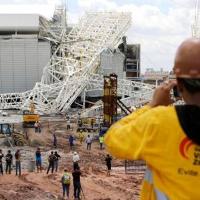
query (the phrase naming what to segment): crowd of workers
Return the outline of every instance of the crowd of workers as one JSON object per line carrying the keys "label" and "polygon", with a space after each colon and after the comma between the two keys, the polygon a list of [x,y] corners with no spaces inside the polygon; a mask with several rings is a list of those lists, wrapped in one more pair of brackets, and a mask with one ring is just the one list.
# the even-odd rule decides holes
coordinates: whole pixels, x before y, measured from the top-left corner
{"label": "crowd of workers", "polygon": [[[71,174],[70,175],[69,170],[65,169],[64,170],[63,177],[62,175],[61,181],[63,192],[63,198],[67,197],[68,199],[69,197],[69,192],[71,180],[71,175],[73,180],[74,194],[74,198],[76,199],[80,199],[80,194],[82,190],[83,193],[81,186],[80,178],[82,173],[80,169],[80,157],[78,153],[77,152],[73,152],[72,159],[72,169],[73,169]],[[11,150],[8,150],[7,155],[6,153],[5,157],[1,149],[0,150],[0,171],[1,175],[4,175],[3,159],[4,157],[6,169],[6,174],[11,174],[12,169],[14,165],[13,164],[14,158],[13,160],[13,155],[11,154]],[[48,165],[46,173],[47,174],[51,171],[52,174],[58,171],[58,164],[61,157],[56,150],[54,153],[52,150],[50,154],[48,157]],[[35,153],[35,161],[36,169],[37,173],[41,173],[43,171],[42,162],[42,154],[40,148],[37,148],[36,152]],[[17,150],[14,155],[15,160],[16,176],[21,176],[21,154],[20,150]],[[107,175],[110,176],[111,164],[112,158],[109,154],[105,157],[105,161],[107,168]]]}
{"label": "crowd of workers", "polygon": [[[78,130],[78,139],[81,145],[82,145],[85,140],[87,150],[91,150],[92,143],[94,140],[94,138],[89,134],[88,133],[87,138],[85,134],[82,130]],[[74,135],[70,134],[68,140],[69,144],[69,148],[71,151],[74,150],[74,149],[76,138]],[[104,139],[104,135],[101,135],[101,133],[98,137],[100,148],[100,150],[103,150]],[[57,148],[58,143],[56,134],[54,132],[52,142],[54,148]]]}
{"label": "crowd of workers", "polygon": [[[80,169],[80,158],[79,154],[75,150],[76,146],[75,145],[75,139],[79,140],[81,146],[85,142],[87,150],[91,151],[92,143],[94,142],[94,138],[89,134],[83,132],[82,130],[78,129],[77,137],[76,139],[74,135],[70,134],[68,139],[69,145],[69,151],[73,152],[72,159],[72,173],[70,174],[69,170],[65,169],[64,170],[61,180],[63,192],[63,198],[69,198],[69,193],[70,189],[71,179],[73,180],[74,196],[75,199],[80,199],[80,195],[82,190],[80,179],[82,173]],[[14,155],[14,159],[9,149],[5,156],[0,148],[0,172],[2,175],[4,174],[3,159],[5,159],[6,173],[10,174],[14,165],[15,167],[16,175],[21,176],[21,154],[20,150],[17,150]],[[60,156],[57,151],[51,151],[48,157],[48,165],[46,170],[46,174],[52,173],[52,174],[58,171]],[[43,171],[42,160],[42,153],[39,147],[35,152],[35,164],[37,173],[41,173]],[[108,154],[105,158],[105,162],[107,167],[107,175],[110,176],[112,157]],[[56,150],[58,146],[58,142],[57,137],[55,133],[53,133],[53,143],[52,147]],[[103,150],[104,136],[100,134],[98,139],[100,145],[99,150]],[[35,132],[40,132],[41,126],[37,124],[34,128],[35,128]],[[70,131],[71,129],[71,125],[69,122],[67,125]],[[13,163],[15,157],[15,165]]]}
{"label": "crowd of workers", "polygon": [[[6,169],[6,174],[11,174],[11,172],[13,161],[13,155],[11,154],[11,150],[8,150],[7,154],[5,155]],[[21,155],[20,150],[17,150],[14,155],[15,159],[15,165],[16,171],[16,175],[21,175]],[[3,165],[3,161],[4,155],[1,149],[0,150],[0,172],[2,176],[4,173]]]}

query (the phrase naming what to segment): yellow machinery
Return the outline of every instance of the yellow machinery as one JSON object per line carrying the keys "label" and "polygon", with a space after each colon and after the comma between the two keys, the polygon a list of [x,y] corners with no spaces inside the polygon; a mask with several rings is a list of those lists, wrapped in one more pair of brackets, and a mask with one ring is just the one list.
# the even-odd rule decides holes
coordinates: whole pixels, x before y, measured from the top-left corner
{"label": "yellow machinery", "polygon": [[93,125],[96,121],[96,119],[91,117],[86,117],[88,118],[81,118],[83,126],[84,125],[86,125],[91,126],[93,122]]}
{"label": "yellow machinery", "polygon": [[24,111],[23,114],[23,126],[25,127],[29,127],[29,126],[33,127],[35,123],[35,122],[39,121],[40,117],[38,114],[35,114],[28,111]]}
{"label": "yellow machinery", "polygon": [[26,127],[34,127],[35,122],[39,121],[40,117],[38,114],[34,114],[34,110],[35,108],[33,103],[31,103],[30,107],[30,111],[28,110],[23,111],[23,126]]}
{"label": "yellow machinery", "polygon": [[19,132],[13,132],[12,136],[14,143],[14,145],[19,146],[23,146],[28,144],[28,141],[25,135],[23,134],[25,133]]}
{"label": "yellow machinery", "polygon": [[103,98],[104,110],[104,124],[107,128],[108,127],[115,121],[116,121],[117,115],[117,75],[115,74],[110,74],[110,76],[104,76],[104,94]]}

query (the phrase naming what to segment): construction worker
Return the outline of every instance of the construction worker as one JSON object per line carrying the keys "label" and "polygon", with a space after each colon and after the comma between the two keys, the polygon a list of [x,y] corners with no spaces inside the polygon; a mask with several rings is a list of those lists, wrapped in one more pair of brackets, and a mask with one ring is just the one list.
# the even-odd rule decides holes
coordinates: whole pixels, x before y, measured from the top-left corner
{"label": "construction worker", "polygon": [[61,159],[61,157],[57,152],[56,150],[54,154],[55,158],[54,163],[56,173],[58,170],[59,159]]}
{"label": "construction worker", "polygon": [[63,191],[63,200],[65,197],[65,193],[68,199],[69,199],[70,184],[71,180],[70,174],[67,172],[67,168],[66,170],[65,168],[64,173],[61,179],[61,180]]}
{"label": "construction worker", "polygon": [[110,176],[111,166],[112,166],[111,161],[112,163],[112,158],[108,153],[105,159],[106,164],[107,168],[107,176]]}
{"label": "construction worker", "polygon": [[34,125],[35,131],[36,134],[38,131],[38,122],[36,121]]}
{"label": "construction worker", "polygon": [[21,176],[21,154],[19,149],[18,149],[15,154],[16,168],[16,177],[19,173],[19,176]]}
{"label": "construction worker", "polygon": [[54,132],[53,137],[53,147],[56,148],[57,148],[57,138]]}
{"label": "construction worker", "polygon": [[36,165],[37,171],[39,174],[39,171],[42,172],[42,161],[40,148],[37,148],[36,152],[35,153]]}
{"label": "construction worker", "polygon": [[[200,134],[199,136],[200,128],[200,40],[196,39],[188,39],[181,44],[177,51],[175,59],[174,70],[176,77],[176,81],[172,81],[166,82],[155,90],[153,97],[150,103],[137,111],[122,119],[110,128],[105,137],[105,142],[110,152],[116,157],[121,159],[130,160],[142,159],[146,161],[147,169],[141,194],[141,200],[163,200],[172,199],[174,200],[199,199],[200,195],[199,184],[200,186]],[[172,106],[171,91],[176,85],[178,90],[184,101],[185,105]]]}
{"label": "construction worker", "polygon": [[103,149],[104,137],[103,135],[100,135],[99,138],[100,149],[102,150]]}
{"label": "construction worker", "polygon": [[39,120],[38,123],[38,132],[41,133],[41,124]]}
{"label": "construction worker", "polygon": [[48,158],[49,165],[47,170],[47,174],[48,174],[50,169],[51,169],[51,173],[55,172],[54,171],[54,169],[55,165],[54,167],[55,162],[55,158],[56,159],[53,151],[52,151]]}
{"label": "construction worker", "polygon": [[70,119],[68,119],[67,122],[67,130],[70,130],[71,126]]}
{"label": "construction worker", "polygon": [[74,145],[74,138],[71,134],[69,137],[69,143],[70,149],[72,152]]}
{"label": "construction worker", "polygon": [[89,134],[86,139],[87,149],[87,150],[91,150],[92,138]]}
{"label": "construction worker", "polygon": [[74,171],[78,166],[79,168],[79,164],[80,158],[77,152],[74,152],[72,157],[73,163],[73,167]]}
{"label": "construction worker", "polygon": [[93,130],[95,120],[92,118],[91,121],[91,127]]}
{"label": "construction worker", "polygon": [[2,153],[2,149],[0,149],[0,172],[3,176],[3,163],[2,158],[3,160],[4,154]]}
{"label": "construction worker", "polygon": [[70,119],[70,118],[68,114],[67,113],[65,117],[67,121],[68,120]]}
{"label": "construction worker", "polygon": [[83,124],[82,119],[78,119],[78,124],[77,125],[79,128],[82,127]]}
{"label": "construction worker", "polygon": [[10,150],[8,150],[8,152],[5,157],[6,163],[6,175],[7,173],[11,174],[11,168],[13,160],[13,157]]}
{"label": "construction worker", "polygon": [[74,199],[78,199],[78,200],[80,199],[81,185],[80,179],[81,173],[81,172],[79,167],[77,167],[72,173],[73,178],[74,192]]}
{"label": "construction worker", "polygon": [[85,138],[83,131],[81,129],[78,136],[79,138],[80,144],[82,144],[84,140],[84,136]]}

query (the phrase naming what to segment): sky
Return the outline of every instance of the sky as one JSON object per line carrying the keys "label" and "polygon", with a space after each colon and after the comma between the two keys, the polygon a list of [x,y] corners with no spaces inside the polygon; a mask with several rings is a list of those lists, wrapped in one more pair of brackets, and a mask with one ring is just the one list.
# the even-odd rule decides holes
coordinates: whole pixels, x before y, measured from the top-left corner
{"label": "sky", "polygon": [[[127,33],[128,43],[137,43],[141,44],[141,65],[143,73],[148,68],[153,68],[157,70],[162,68],[165,70],[170,70],[173,66],[174,55],[179,44],[185,39],[191,36],[191,27],[194,21],[195,5],[196,0],[68,0],[66,2],[68,10],[68,23],[76,23],[85,11],[96,10],[127,11],[132,13],[132,24]],[[48,18],[52,17],[55,5],[65,0],[0,0],[0,13],[38,13]]]}

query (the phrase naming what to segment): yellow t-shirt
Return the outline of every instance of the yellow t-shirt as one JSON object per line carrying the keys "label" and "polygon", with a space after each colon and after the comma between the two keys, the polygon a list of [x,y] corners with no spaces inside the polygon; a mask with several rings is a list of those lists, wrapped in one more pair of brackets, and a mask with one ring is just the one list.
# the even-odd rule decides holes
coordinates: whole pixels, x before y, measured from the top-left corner
{"label": "yellow t-shirt", "polygon": [[79,139],[83,139],[84,138],[84,134],[85,133],[81,132],[79,134]]}
{"label": "yellow t-shirt", "polygon": [[147,165],[151,172],[152,178],[151,182],[144,180],[141,196],[141,200],[157,200],[159,195],[162,194],[166,197],[159,199],[174,200],[200,200],[200,146],[196,145],[190,140],[187,137],[179,123],[175,108],[171,106],[167,107],[162,106],[153,108],[146,106],[122,119],[113,125],[106,134],[105,139],[105,143],[108,149],[114,157],[115,156],[121,159],[134,160],[141,159],[146,161]]}

